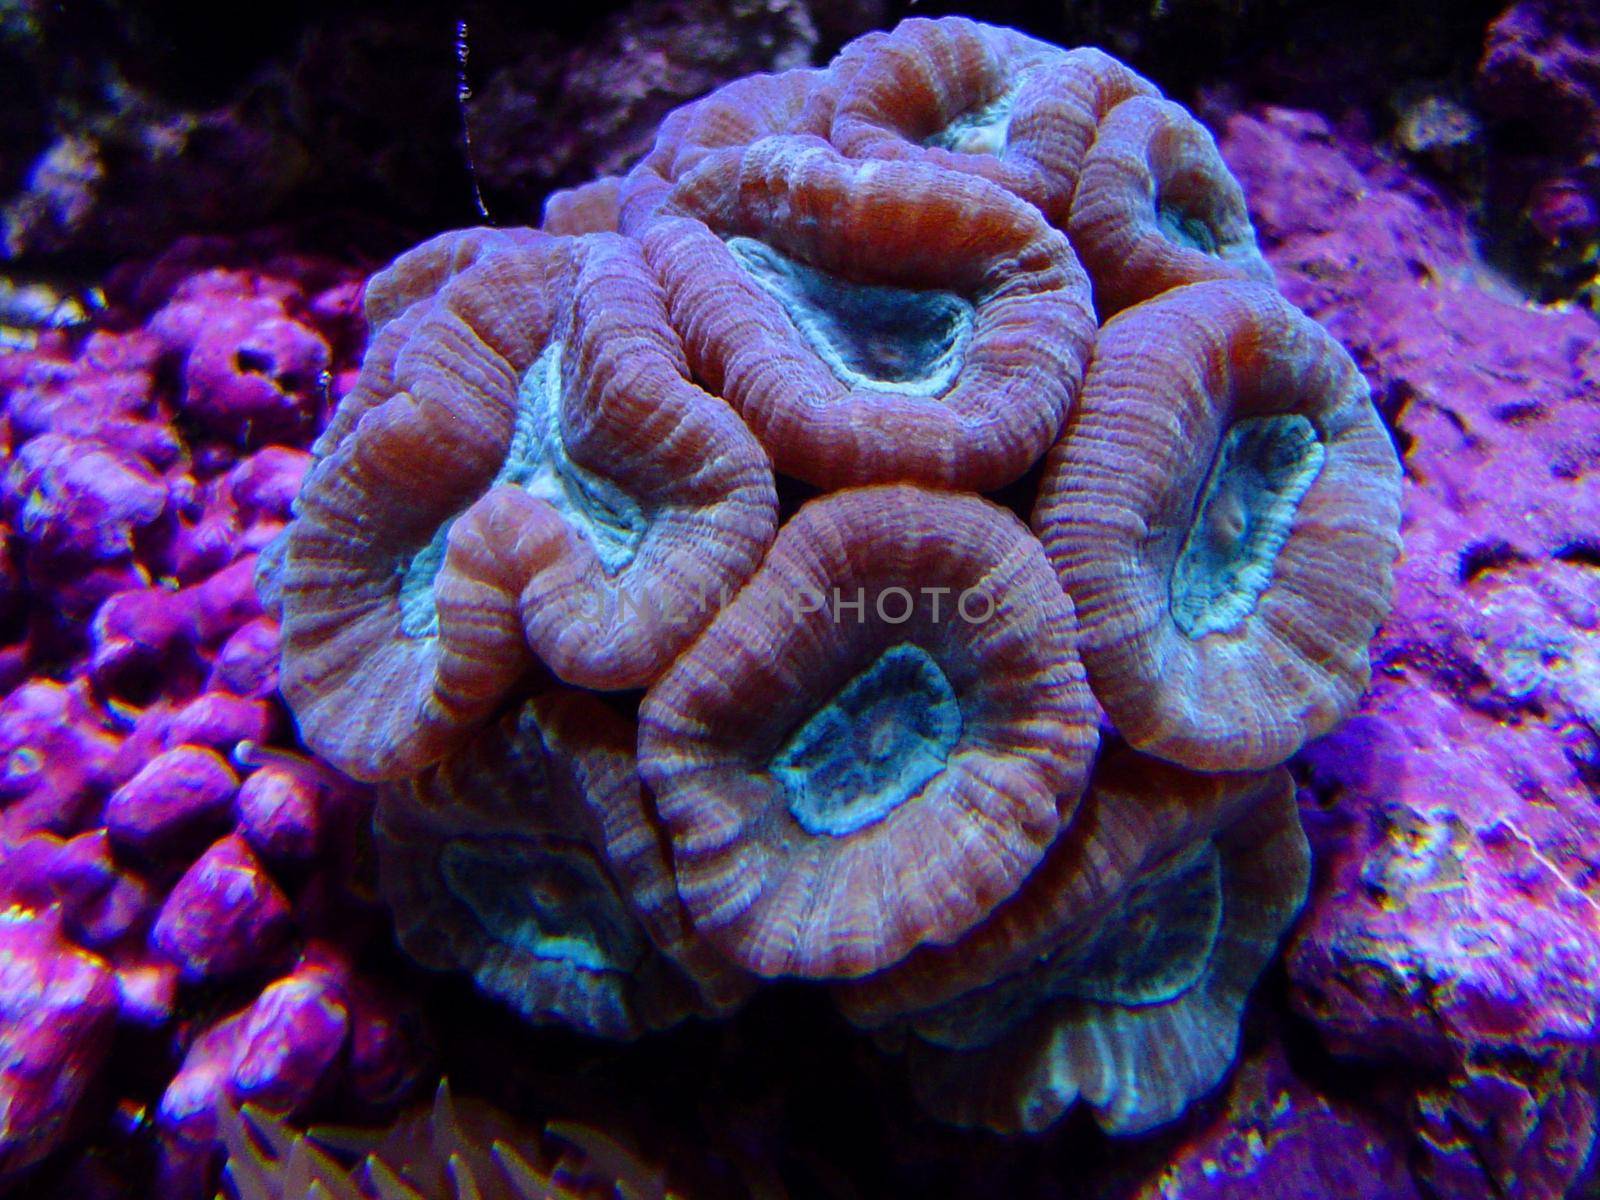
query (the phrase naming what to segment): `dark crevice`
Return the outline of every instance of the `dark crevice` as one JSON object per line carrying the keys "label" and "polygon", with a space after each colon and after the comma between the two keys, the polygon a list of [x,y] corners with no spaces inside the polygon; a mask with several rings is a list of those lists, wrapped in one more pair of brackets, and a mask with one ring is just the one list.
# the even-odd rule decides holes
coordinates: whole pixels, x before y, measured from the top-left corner
{"label": "dark crevice", "polygon": [[1509,544],[1501,540],[1493,540],[1473,544],[1463,551],[1459,559],[1458,570],[1459,581],[1464,584],[1472,582],[1480,576],[1490,571],[1505,569],[1525,561]]}
{"label": "dark crevice", "polygon": [[1499,421],[1513,425],[1525,425],[1539,421],[1548,415],[1544,406],[1535,400],[1519,400],[1496,406],[1492,411],[1492,415]]}
{"label": "dark crevice", "polygon": [[1556,560],[1564,563],[1596,569],[1600,569],[1600,539],[1594,540],[1576,540],[1567,543],[1556,550],[1553,556]]}
{"label": "dark crevice", "polygon": [[245,373],[268,375],[272,373],[273,363],[272,358],[265,353],[247,348],[241,348],[235,354],[235,365],[238,370]]}

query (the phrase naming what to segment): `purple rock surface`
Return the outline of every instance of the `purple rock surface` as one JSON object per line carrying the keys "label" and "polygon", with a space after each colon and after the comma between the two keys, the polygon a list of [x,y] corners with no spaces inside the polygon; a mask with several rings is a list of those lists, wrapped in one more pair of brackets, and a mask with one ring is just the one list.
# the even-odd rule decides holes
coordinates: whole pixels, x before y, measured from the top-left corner
{"label": "purple rock surface", "polygon": [[1426,1077],[1410,1106],[1416,1179],[1437,1197],[1562,1197],[1582,1171],[1594,1139],[1593,1033],[1600,997],[1596,740],[1600,727],[1600,575],[1595,523],[1600,501],[1600,331],[1582,312],[1529,307],[1474,263],[1458,219],[1433,195],[1311,114],[1274,110],[1231,118],[1222,147],[1246,187],[1284,290],[1341,336],[1368,374],[1405,457],[1405,515],[1394,612],[1373,648],[1374,683],[1357,719],[1307,753],[1307,826],[1320,867],[1314,898],[1288,956],[1293,1001],[1336,1054],[1390,1062]]}
{"label": "purple rock surface", "polygon": [[105,961],[62,940],[58,914],[38,914],[12,910],[0,915],[0,1097],[0,1177],[10,1177],[40,1161],[70,1130],[85,1093],[93,1083],[110,1048],[117,1010],[117,988]]}
{"label": "purple rock surface", "polygon": [[288,901],[244,839],[230,834],[213,844],[184,874],[172,889],[152,931],[152,943],[193,981],[215,980],[268,965],[287,941],[290,913]]}
{"label": "purple rock surface", "polygon": [[232,769],[214,750],[185,743],[155,756],[130,780],[111,795],[103,814],[109,833],[118,844],[148,853],[163,849],[227,817],[239,783]]}
{"label": "purple rock surface", "polygon": [[[220,1085],[236,1103],[257,1097],[294,1112],[320,1101],[374,1116],[409,1098],[423,1065],[410,1008],[354,962],[374,930],[358,843],[369,802],[363,790],[293,751],[292,726],[276,695],[277,626],[263,615],[253,585],[255,555],[282,527],[308,459],[303,447],[350,375],[361,268],[294,252],[274,235],[237,241],[191,240],[111,281],[120,323],[84,337],[48,333],[33,349],[0,357],[8,464],[1,490],[13,600],[0,667],[10,672],[0,707],[0,1010],[6,1117],[0,1128],[0,1191],[30,1174],[71,1136],[132,1140],[159,1161],[149,1186],[165,1197],[205,1197],[216,1161],[211,1104]],[[111,1176],[78,1163],[61,1186],[101,1195]],[[111,1123],[96,1134],[96,1113],[155,1111],[154,1125]],[[149,1094],[148,1072],[169,1060],[167,1098]],[[132,1039],[137,1067],[108,1054],[113,1035]]]}
{"label": "purple rock surface", "polygon": [[1321,1094],[1292,1069],[1280,1041],[1273,1040],[1243,1059],[1227,1087],[1218,1112],[1208,1121],[1198,1121],[1158,1174],[1129,1194],[1137,1200],[1277,1200],[1287,1197],[1359,1197],[1363,1200],[1419,1200],[1422,1195],[1406,1167],[1404,1149],[1379,1115],[1342,1099]]}

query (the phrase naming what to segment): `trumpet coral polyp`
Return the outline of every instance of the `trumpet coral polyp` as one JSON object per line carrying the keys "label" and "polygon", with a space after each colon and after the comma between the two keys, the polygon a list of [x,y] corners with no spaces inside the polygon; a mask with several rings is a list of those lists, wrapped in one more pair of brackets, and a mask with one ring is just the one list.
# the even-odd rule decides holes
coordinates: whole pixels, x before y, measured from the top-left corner
{"label": "trumpet coral polyp", "polygon": [[1328,334],[1263,285],[1216,280],[1178,288],[1125,311],[1104,326],[1080,404],[1049,458],[1033,517],[1035,529],[1079,609],[1082,651],[1096,694],[1124,736],[1140,748],[1203,771],[1274,766],[1346,717],[1368,680],[1367,646],[1387,609],[1398,542],[1399,465],[1356,364]]}
{"label": "trumpet coral polyp", "polygon": [[854,161],[815,136],[777,135],[707,153],[636,230],[650,263],[660,272],[691,369],[739,413],[781,471],[823,488],[894,482],[977,490],[1001,487],[1022,475],[1054,441],[1078,387],[1093,335],[1088,282],[1067,240],[1027,204],[985,180],[914,161]]}
{"label": "trumpet coral polyp", "polygon": [[[789,521],[756,576],[647,696],[641,710],[641,768],[673,839],[678,886],[692,918],[726,954],[758,975],[853,976],[880,969],[921,943],[947,941],[975,923],[1028,874],[1075,805],[1096,737],[1092,710],[1075,653],[1073,611],[1033,539],[1012,515],[980,499],[901,486],[847,490],[812,502]],[[976,587],[987,593],[986,622],[962,620],[954,597]],[[840,604],[790,605],[787,597],[836,595]]]}
{"label": "trumpet coral polyp", "polygon": [[1019,88],[1013,85],[992,100],[964,111],[923,139],[924,145],[966,154],[999,155],[1007,144],[1011,119],[1016,108]]}

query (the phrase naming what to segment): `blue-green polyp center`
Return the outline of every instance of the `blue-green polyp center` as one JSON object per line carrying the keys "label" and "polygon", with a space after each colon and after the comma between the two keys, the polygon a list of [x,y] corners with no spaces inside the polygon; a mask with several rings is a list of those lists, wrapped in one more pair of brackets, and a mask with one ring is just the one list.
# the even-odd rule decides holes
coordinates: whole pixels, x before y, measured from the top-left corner
{"label": "blue-green polyp center", "polygon": [[1157,206],[1156,225],[1167,240],[1177,245],[1209,255],[1216,255],[1219,247],[1217,235],[1211,224],[1203,218],[1195,215],[1174,204],[1163,203]]}
{"label": "blue-green polyp center", "polygon": [[890,648],[856,676],[794,732],[770,762],[770,773],[783,787],[789,811],[806,832],[819,836],[844,837],[878,822],[913,797],[943,769],[963,730],[960,704],[944,672],[925,650],[906,642]]}
{"label": "blue-green polyp center", "polygon": [[1170,587],[1172,616],[1179,629],[1192,639],[1235,628],[1248,617],[1271,582],[1276,561],[1289,538],[1298,506],[1320,471],[1326,453],[1311,422],[1297,413],[1241,419],[1225,435],[1200,494],[1196,513],[1173,567]]}
{"label": "blue-green polyp center", "polygon": [[[561,343],[555,341],[540,356],[523,377],[519,388],[512,435],[504,460],[485,491],[503,484],[518,486],[553,505],[568,525],[588,541],[607,573],[613,574],[632,561],[648,523],[639,502],[615,484],[575,463],[568,453],[561,422]],[[445,557],[448,535],[456,517],[449,518],[436,532],[430,542],[401,564],[399,604],[402,631],[414,638],[435,637],[439,629],[434,584]]]}
{"label": "blue-green polyp center", "polygon": [[446,885],[496,943],[525,957],[593,972],[630,971],[643,957],[646,949],[638,928],[598,864],[583,848],[510,839],[499,844],[454,840],[443,849],[440,867]]}
{"label": "blue-green polyp center", "polygon": [[1132,1008],[1162,1004],[1177,1000],[1201,981],[1214,955],[1224,915],[1220,857],[1210,841],[1195,846],[1137,880],[1119,906],[1105,914],[1096,926],[1083,931],[1012,976],[962,997],[917,1019],[918,1035],[933,1043],[957,1048],[988,1045],[1059,1000],[1088,1001]]}
{"label": "blue-green polyp center", "polygon": [[1079,998],[1132,1007],[1165,1003],[1182,995],[1197,983],[1211,958],[1221,926],[1223,901],[1219,854],[1209,841],[1199,850],[1141,880],[1122,908],[1088,947],[1057,966],[1054,991]]}
{"label": "blue-green polyp center", "polygon": [[1010,122],[1021,87],[1018,83],[988,102],[963,112],[924,140],[924,145],[963,153],[1000,155],[1007,144]]}
{"label": "blue-green polyp center", "polygon": [[924,291],[849,281],[796,260],[755,239],[737,236],[728,240],[730,251],[749,276],[781,306],[793,325],[836,378],[847,386],[934,397],[950,389],[959,373],[977,319],[973,303],[952,292],[933,290]]}

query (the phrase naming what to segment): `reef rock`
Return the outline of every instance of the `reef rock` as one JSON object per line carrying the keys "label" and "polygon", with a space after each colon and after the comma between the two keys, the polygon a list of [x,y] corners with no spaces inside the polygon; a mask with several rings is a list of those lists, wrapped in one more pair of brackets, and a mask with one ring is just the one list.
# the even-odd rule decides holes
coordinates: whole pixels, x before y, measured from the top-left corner
{"label": "reef rock", "polygon": [[1475,84],[1483,106],[1504,124],[1493,144],[1494,156],[1488,183],[1488,201],[1522,238],[1537,241],[1549,266],[1581,265],[1593,280],[1595,243],[1600,234],[1600,12],[1583,0],[1518,0],[1490,26]]}
{"label": "reef rock", "polygon": [[1600,330],[1579,312],[1529,307],[1485,277],[1469,256],[1459,226],[1435,196],[1342,142],[1329,126],[1308,114],[1273,111],[1232,117],[1222,147],[1243,179],[1284,289],[1342,336],[1369,377],[1404,455],[1403,554],[1396,568],[1396,610],[1373,647],[1374,685],[1351,724],[1307,752],[1313,799],[1307,825],[1321,869],[1307,918],[1289,956],[1294,1000],[1335,1051],[1428,1073],[1411,1109],[1418,1179],[1439,1197],[1561,1197],[1580,1172],[1595,1136],[1592,1030],[1600,1001],[1600,893],[1593,883],[1600,847],[1595,801],[1600,758],[1600,573],[1592,515],[1600,509]]}
{"label": "reef rock", "polygon": [[1116,1163],[1091,1174],[1084,1195],[1121,1200],[1265,1200],[1355,1198],[1362,1200],[1420,1200],[1422,1195],[1407,1168],[1404,1139],[1377,1113],[1345,1096],[1330,1095],[1306,1078],[1288,1051],[1283,1030],[1270,1021],[1259,1032],[1262,1040],[1242,1054],[1240,1064],[1211,1111],[1184,1130],[1181,1139],[1157,1139],[1131,1162]]}
{"label": "reef rock", "polygon": [[638,0],[532,21],[525,7],[505,0],[479,0],[448,16],[373,4],[347,5],[326,13],[270,7],[227,16],[202,10],[157,13],[113,0],[89,19],[44,3],[8,4],[0,17],[0,73],[5,83],[0,135],[0,260],[134,252],[184,232],[231,229],[353,201],[393,219],[445,224],[471,215],[475,200],[511,220],[531,218],[545,190],[622,166],[648,146],[657,122],[671,109],[740,74],[805,65],[821,42],[838,43],[881,17],[882,0],[857,5],[831,0]]}
{"label": "reef rock", "polygon": [[[641,0],[610,16],[601,35],[572,45],[553,33],[530,39],[516,30],[528,24],[519,11],[500,35],[523,42],[523,54],[493,71],[466,104],[472,166],[492,200],[526,214],[550,186],[580,183],[592,175],[622,171],[650,145],[660,120],[674,108],[733,78],[755,70],[778,71],[808,65],[819,36],[804,0]],[[483,53],[506,55],[487,46]]]}
{"label": "reef rock", "polygon": [[52,1151],[70,1134],[79,1106],[109,1052],[117,1011],[117,990],[112,973],[100,957],[72,947],[61,938],[59,912],[40,913],[14,908],[0,916],[0,1096],[0,1188]]}
{"label": "reef rock", "polygon": [[[47,1160],[71,1133],[102,1143],[118,1134],[79,1120],[90,1112],[154,1110],[160,1195],[182,1199],[211,1195],[216,1142],[210,1104],[223,1083],[229,1096],[295,1112],[319,1098],[377,1117],[403,1099],[428,1061],[392,988],[351,965],[373,927],[358,845],[371,806],[355,784],[290,749],[292,724],[275,692],[279,633],[254,593],[256,555],[281,529],[306,466],[307,442],[356,347],[348,316],[354,270],[269,239],[188,243],[116,277],[103,331],[41,334],[36,347],[0,358],[3,441],[13,452],[4,486],[10,601],[1,653],[10,676],[0,713],[0,1047],[8,1116],[0,1124],[0,1182],[57,1166]],[[105,1195],[90,1154],[59,1184],[68,1194]],[[161,1101],[165,1063],[184,1064]],[[130,1055],[107,1055],[114,1038]]]}

